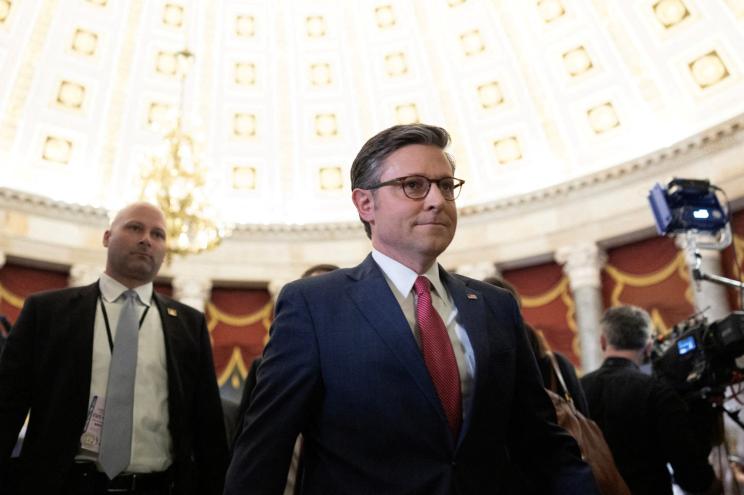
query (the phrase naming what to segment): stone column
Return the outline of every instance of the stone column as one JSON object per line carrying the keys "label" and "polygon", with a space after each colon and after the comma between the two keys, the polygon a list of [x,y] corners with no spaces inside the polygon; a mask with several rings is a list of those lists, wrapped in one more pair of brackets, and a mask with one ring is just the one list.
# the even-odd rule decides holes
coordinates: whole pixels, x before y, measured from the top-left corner
{"label": "stone column", "polygon": [[185,275],[183,276],[178,276],[173,279],[172,284],[175,299],[196,309],[203,312],[209,299],[212,286],[212,282],[209,278],[202,276]]}
{"label": "stone column", "polygon": [[606,262],[606,256],[595,243],[583,242],[572,245],[561,247],[555,254],[556,261],[563,265],[564,272],[568,276],[576,307],[576,320],[580,339],[582,367],[584,371],[591,371],[599,367],[602,361],[602,355],[599,340],[600,333],[599,324],[603,310],[600,276],[601,270]]}
{"label": "stone column", "polygon": [[98,280],[102,271],[101,267],[96,264],[79,263],[71,266],[68,278],[68,286],[73,287],[88,285]]}
{"label": "stone column", "polygon": [[[696,263],[693,249],[688,246],[686,237],[677,237],[675,242],[679,248],[684,250],[686,263],[689,271],[691,287],[693,292],[696,312],[703,311],[709,322],[715,321],[728,315],[731,310],[725,287],[716,283],[708,281],[695,281],[691,273]],[[723,276],[721,263],[720,252],[716,250],[699,250],[701,258],[700,268],[705,274]]]}
{"label": "stone column", "polygon": [[482,262],[461,265],[456,268],[456,273],[478,280],[482,280],[488,277],[500,277],[500,274],[494,262],[486,261]]}

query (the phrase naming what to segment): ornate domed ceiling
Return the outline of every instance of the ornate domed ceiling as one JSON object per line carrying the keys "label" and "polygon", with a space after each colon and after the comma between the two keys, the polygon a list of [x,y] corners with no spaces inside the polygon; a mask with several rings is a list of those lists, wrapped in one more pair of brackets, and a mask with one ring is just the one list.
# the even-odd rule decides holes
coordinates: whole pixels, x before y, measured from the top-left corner
{"label": "ornate domed ceiling", "polygon": [[74,203],[112,208],[139,195],[141,168],[164,145],[163,131],[171,125],[179,105],[178,52],[188,47],[196,57],[185,87],[184,111],[188,129],[200,139],[199,157],[210,169],[210,195],[229,222],[253,224],[298,224],[356,220],[349,196],[348,167],[362,143],[374,133],[392,124],[419,121],[441,125],[451,130],[459,176],[467,181],[458,205],[476,205],[564,182],[651,153],[744,113],[744,0],[314,0],[217,1],[159,0],[0,0],[0,186]]}

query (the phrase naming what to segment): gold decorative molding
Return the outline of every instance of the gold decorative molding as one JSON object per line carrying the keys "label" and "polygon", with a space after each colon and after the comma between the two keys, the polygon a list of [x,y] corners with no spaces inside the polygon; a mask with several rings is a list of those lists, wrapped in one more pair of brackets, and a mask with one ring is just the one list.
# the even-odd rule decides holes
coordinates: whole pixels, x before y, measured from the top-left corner
{"label": "gold decorative molding", "polygon": [[251,38],[255,36],[256,32],[256,26],[255,17],[251,15],[237,15],[235,21],[235,33],[236,37],[241,38]]}
{"label": "gold decorative molding", "polygon": [[249,62],[236,62],[234,68],[234,81],[236,85],[249,86],[254,86],[256,83],[256,67],[255,63]]}
{"label": "gold decorative molding", "polygon": [[504,103],[504,96],[499,83],[496,80],[477,86],[477,93],[480,104],[483,109],[488,110],[498,106]]}
{"label": "gold decorative molding", "polygon": [[66,109],[79,110],[82,108],[85,99],[86,89],[82,84],[64,80],[59,83],[56,99],[56,104]]}
{"label": "gold decorative molding", "polygon": [[179,29],[183,26],[185,17],[184,8],[182,5],[171,3],[166,3],[163,8],[162,24],[168,27]]}
{"label": "gold decorative molding", "polygon": [[70,47],[72,51],[80,55],[92,57],[96,54],[98,43],[98,35],[91,31],[81,28],[76,28],[72,36]]}
{"label": "gold decorative molding", "polygon": [[338,135],[338,123],[336,114],[332,113],[321,113],[314,116],[314,125],[315,135],[318,137],[333,137]]}
{"label": "gold decorative molding", "polygon": [[482,36],[478,29],[475,29],[461,34],[460,36],[461,46],[466,57],[474,56],[482,53],[486,50],[486,46]]}
{"label": "gold decorative molding", "polygon": [[719,83],[730,75],[728,68],[715,49],[705,54],[688,63],[689,70],[695,83],[702,89],[706,89]]}
{"label": "gold decorative molding", "polygon": [[620,122],[612,102],[607,102],[591,108],[587,110],[587,116],[591,129],[597,134],[601,134],[615,128],[620,126]]}
{"label": "gold decorative molding", "polygon": [[407,124],[416,123],[420,122],[420,118],[417,106],[415,103],[408,103],[404,104],[396,105],[395,110],[396,120],[398,124]]}
{"label": "gold decorative molding", "polygon": [[660,0],[652,5],[654,16],[664,29],[669,29],[679,24],[686,19],[690,17],[690,12],[683,0]]}
{"label": "gold decorative molding", "polygon": [[44,142],[42,150],[42,159],[46,161],[59,163],[62,164],[68,164],[72,158],[73,146],[73,142],[64,138],[53,136],[47,136]]}
{"label": "gold decorative molding", "polygon": [[254,138],[257,134],[257,118],[255,114],[249,113],[239,113],[241,112],[233,114],[233,136],[239,138]]}
{"label": "gold decorative molding", "polygon": [[343,176],[341,167],[337,166],[329,166],[319,168],[319,179],[320,189],[324,191],[339,190],[343,189]]}
{"label": "gold decorative molding", "polygon": [[379,29],[388,29],[396,25],[396,19],[392,4],[375,7],[374,12],[375,20],[377,25]]}
{"label": "gold decorative molding", "polygon": [[552,22],[565,15],[566,11],[564,6],[560,0],[538,0],[536,7],[541,18],[547,24]]}
{"label": "gold decorative molding", "polygon": [[315,15],[307,16],[305,20],[306,29],[306,33],[307,37],[312,38],[319,38],[324,37],[327,33],[327,28],[325,19],[323,16]]}
{"label": "gold decorative molding", "polygon": [[0,24],[4,24],[10,16],[12,9],[12,0],[0,0]]}
{"label": "gold decorative molding", "polygon": [[324,86],[329,86],[332,82],[332,73],[330,64],[326,63],[312,63],[309,67],[309,79],[312,85],[317,87]]}
{"label": "gold decorative molding", "polygon": [[257,187],[257,172],[256,167],[249,166],[236,165],[232,167],[232,187],[234,190],[245,191],[254,191]]}
{"label": "gold decorative molding", "polygon": [[519,140],[516,136],[511,136],[495,140],[493,144],[496,158],[500,164],[505,164],[522,159],[523,157],[522,149]]}
{"label": "gold decorative molding", "polygon": [[594,66],[588,52],[584,46],[579,46],[562,54],[562,57],[566,71],[570,77],[577,77],[590,71]]}
{"label": "gold decorative molding", "polygon": [[405,52],[394,52],[385,55],[384,59],[386,72],[389,77],[396,77],[404,75],[408,73],[408,67]]}
{"label": "gold decorative molding", "polygon": [[178,68],[177,54],[175,52],[167,51],[158,51],[155,57],[155,71],[159,74],[171,77],[176,75]]}

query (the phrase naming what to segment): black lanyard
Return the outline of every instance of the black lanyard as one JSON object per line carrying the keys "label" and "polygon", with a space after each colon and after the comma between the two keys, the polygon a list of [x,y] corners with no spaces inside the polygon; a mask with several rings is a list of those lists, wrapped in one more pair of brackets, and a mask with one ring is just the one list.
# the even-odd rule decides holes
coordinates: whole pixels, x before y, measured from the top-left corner
{"label": "black lanyard", "polygon": [[[105,325],[110,351],[113,352],[113,341],[108,317],[106,309],[101,296],[99,294],[99,299]],[[145,310],[142,315],[139,321],[138,328],[140,330],[149,309],[149,306],[146,306]]]}

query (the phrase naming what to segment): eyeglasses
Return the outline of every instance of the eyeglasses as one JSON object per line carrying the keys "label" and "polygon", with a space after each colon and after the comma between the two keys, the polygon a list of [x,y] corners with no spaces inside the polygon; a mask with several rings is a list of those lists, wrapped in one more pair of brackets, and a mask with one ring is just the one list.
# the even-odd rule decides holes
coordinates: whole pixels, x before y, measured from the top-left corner
{"label": "eyeglasses", "polygon": [[423,199],[428,195],[432,183],[436,184],[445,200],[454,201],[458,196],[465,181],[452,177],[445,177],[438,179],[431,179],[427,177],[416,175],[410,175],[393,179],[370,186],[364,189],[373,190],[385,186],[400,185],[405,195],[411,199]]}

